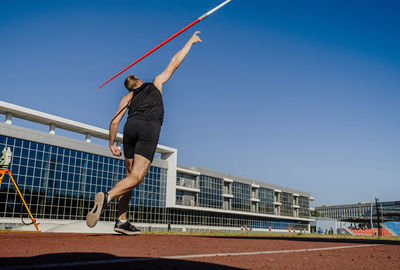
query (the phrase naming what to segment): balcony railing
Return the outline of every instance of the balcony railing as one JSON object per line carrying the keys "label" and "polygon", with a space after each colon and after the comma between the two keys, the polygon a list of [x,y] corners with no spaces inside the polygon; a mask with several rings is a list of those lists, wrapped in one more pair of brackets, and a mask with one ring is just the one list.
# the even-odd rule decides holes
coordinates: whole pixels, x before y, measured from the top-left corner
{"label": "balcony railing", "polygon": [[198,203],[196,201],[192,200],[188,201],[184,201],[186,202],[180,201],[176,201],[176,204],[179,205],[194,207],[198,206]]}
{"label": "balcony railing", "polygon": [[223,190],[224,195],[225,194],[229,194],[230,196],[232,193],[231,189],[225,186]]}
{"label": "balcony railing", "polygon": [[182,178],[178,178],[177,184],[180,186],[185,187],[199,189],[199,186],[198,185],[194,180]]}

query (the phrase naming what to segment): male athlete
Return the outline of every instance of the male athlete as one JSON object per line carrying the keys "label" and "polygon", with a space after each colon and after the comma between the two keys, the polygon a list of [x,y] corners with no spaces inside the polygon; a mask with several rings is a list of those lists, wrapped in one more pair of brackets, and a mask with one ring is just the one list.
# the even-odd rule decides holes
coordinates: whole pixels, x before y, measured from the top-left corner
{"label": "male athlete", "polygon": [[132,235],[141,233],[139,229],[129,223],[127,215],[127,211],[133,188],[140,184],[145,176],[152,162],[158,142],[160,130],[163,120],[164,113],[162,95],[162,87],[169,79],[185,58],[194,43],[201,42],[201,39],[197,36],[200,32],[196,31],[182,49],[174,56],[165,70],[155,78],[152,83],[145,83],[132,74],[127,77],[125,81],[125,86],[130,92],[122,98],[118,109],[111,122],[109,130],[109,147],[113,155],[120,156],[121,152],[114,142],[117,134],[119,123],[128,108],[128,116],[127,121],[124,127],[123,138],[123,147],[126,164],[126,177],[120,181],[108,192],[100,192],[95,195],[95,201],[93,209],[87,215],[86,222],[89,227],[94,227],[99,219],[101,214],[107,206],[113,199],[118,198],[118,218],[114,227],[114,231],[124,234]]}

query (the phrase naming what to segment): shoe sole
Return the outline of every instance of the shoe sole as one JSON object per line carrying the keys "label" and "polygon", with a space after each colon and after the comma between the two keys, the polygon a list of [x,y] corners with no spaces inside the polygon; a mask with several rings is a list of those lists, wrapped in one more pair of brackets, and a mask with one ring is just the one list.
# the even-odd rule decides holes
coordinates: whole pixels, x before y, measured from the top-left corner
{"label": "shoe sole", "polygon": [[87,226],[91,228],[95,226],[97,223],[101,214],[104,202],[105,196],[103,192],[100,192],[95,195],[95,204],[91,211],[87,214],[86,218],[86,222]]}
{"label": "shoe sole", "polygon": [[140,230],[139,232],[134,232],[118,228],[114,228],[114,231],[120,233],[127,235],[137,235],[141,234]]}

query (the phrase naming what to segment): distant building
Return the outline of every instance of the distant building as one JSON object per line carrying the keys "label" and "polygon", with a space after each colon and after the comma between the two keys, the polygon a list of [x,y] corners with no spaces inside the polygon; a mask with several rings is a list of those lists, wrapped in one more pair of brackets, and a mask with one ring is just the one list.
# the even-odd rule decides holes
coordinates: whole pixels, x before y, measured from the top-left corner
{"label": "distant building", "polygon": [[[341,220],[350,220],[359,221],[366,220],[370,219],[371,213],[371,203],[356,203],[358,204],[338,205],[332,206],[328,206],[324,205],[319,207],[314,207],[319,213],[323,217],[336,219]],[[379,202],[378,205],[382,211],[382,213],[384,220],[400,220],[400,201],[392,201],[388,202]],[[375,201],[372,205],[372,216],[376,218],[376,204]]]}

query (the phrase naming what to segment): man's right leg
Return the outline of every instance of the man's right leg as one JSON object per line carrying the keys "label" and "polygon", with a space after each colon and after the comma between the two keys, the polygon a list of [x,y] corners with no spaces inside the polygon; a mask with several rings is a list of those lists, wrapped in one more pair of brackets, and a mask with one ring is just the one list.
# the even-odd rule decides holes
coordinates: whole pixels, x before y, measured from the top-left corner
{"label": "man's right leg", "polygon": [[88,214],[86,218],[86,222],[89,227],[94,227],[96,224],[106,204],[112,200],[118,197],[122,196],[122,203],[119,207],[121,210],[119,215],[126,218],[126,213],[129,203],[130,195],[129,199],[123,195],[131,191],[135,187],[141,183],[149,168],[151,164],[151,161],[144,157],[140,155],[135,154],[133,159],[126,159],[127,168],[129,168],[128,164],[131,164],[133,160],[133,164],[132,172],[119,182],[108,193],[101,192],[96,194],[95,201],[95,205],[91,211]]}
{"label": "man's right leg", "polygon": [[140,155],[136,154],[134,156],[132,172],[123,179],[116,184],[108,193],[110,201],[122,195],[131,190],[135,187],[141,183],[147,172],[151,164],[150,160]]}

